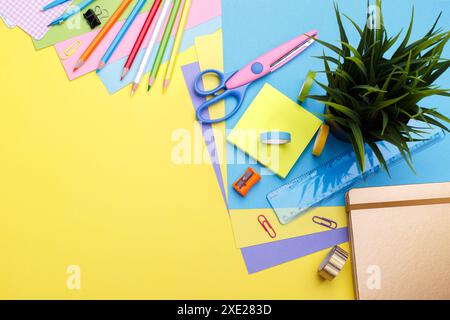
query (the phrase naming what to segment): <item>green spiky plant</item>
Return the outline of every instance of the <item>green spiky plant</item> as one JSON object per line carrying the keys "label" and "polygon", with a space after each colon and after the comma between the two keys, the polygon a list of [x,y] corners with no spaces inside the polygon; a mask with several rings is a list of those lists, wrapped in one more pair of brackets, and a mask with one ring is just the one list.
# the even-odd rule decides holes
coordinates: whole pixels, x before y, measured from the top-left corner
{"label": "green spiky plant", "polygon": [[[324,117],[334,134],[342,139],[343,137],[352,143],[360,168],[364,171],[365,154],[364,143],[368,144],[384,168],[389,172],[386,162],[375,142],[384,140],[396,146],[413,171],[410,151],[406,142],[421,140],[416,137],[426,133],[433,125],[448,131],[443,122],[450,122],[449,118],[440,113],[436,109],[419,106],[420,100],[433,95],[450,96],[449,89],[441,89],[432,84],[450,67],[450,60],[442,58],[442,52],[450,37],[450,32],[444,32],[436,29],[440,15],[429,32],[420,39],[410,43],[414,17],[414,9],[409,27],[403,40],[396,50],[388,57],[388,52],[398,40],[402,32],[389,38],[383,23],[381,8],[381,0],[376,1],[380,14],[377,28],[371,28],[368,22],[363,30],[350,18],[343,14],[356,29],[360,36],[360,42],[356,48],[349,43],[339,10],[336,3],[335,8],[341,39],[339,46],[319,40],[317,41],[335,53],[338,57],[326,55],[317,58],[323,59],[328,85],[317,82],[327,93],[323,96],[310,96],[328,106]],[[426,126],[414,126],[409,123],[412,118],[421,122]],[[372,16],[368,13],[368,21]]]}

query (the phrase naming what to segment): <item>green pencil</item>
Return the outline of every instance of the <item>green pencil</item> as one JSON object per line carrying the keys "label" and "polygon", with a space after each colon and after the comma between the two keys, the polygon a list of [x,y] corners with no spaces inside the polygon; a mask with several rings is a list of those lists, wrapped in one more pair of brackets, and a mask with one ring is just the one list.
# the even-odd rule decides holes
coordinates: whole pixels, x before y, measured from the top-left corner
{"label": "green pencil", "polygon": [[163,57],[167,48],[168,43],[175,23],[182,0],[174,0],[174,4],[164,32],[162,40],[157,53],[155,61],[151,70],[149,81],[148,90],[149,92],[153,84],[156,78],[162,62]]}

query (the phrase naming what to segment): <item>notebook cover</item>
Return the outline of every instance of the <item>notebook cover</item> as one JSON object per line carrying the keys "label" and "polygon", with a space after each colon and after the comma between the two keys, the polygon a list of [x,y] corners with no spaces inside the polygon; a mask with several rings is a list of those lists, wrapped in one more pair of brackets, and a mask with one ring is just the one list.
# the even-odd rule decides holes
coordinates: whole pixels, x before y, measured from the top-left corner
{"label": "notebook cover", "polygon": [[347,210],[349,214],[349,233],[351,245],[355,293],[356,298],[361,300],[376,299],[450,299],[450,183],[438,183],[354,189],[350,190],[346,197]]}

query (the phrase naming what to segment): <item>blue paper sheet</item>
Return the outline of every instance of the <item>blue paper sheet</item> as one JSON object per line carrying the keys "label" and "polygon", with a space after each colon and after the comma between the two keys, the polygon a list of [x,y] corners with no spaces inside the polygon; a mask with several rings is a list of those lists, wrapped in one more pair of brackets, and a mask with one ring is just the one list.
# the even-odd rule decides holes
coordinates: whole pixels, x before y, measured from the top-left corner
{"label": "blue paper sheet", "polygon": [[[318,28],[320,39],[338,44],[339,36],[332,0],[227,0],[222,3],[224,48],[224,66],[226,72],[234,71],[276,46],[304,32]],[[375,186],[450,181],[450,137],[447,136],[444,141],[430,148],[414,157],[414,164],[417,174],[413,173],[405,163],[399,165],[391,172],[392,178],[383,173],[369,179],[364,185]],[[408,27],[413,3],[416,11],[414,29],[410,39],[414,40],[422,36],[429,30],[440,11],[444,11],[439,26],[450,31],[450,1],[440,0],[398,0],[396,1],[383,1],[383,10],[386,28],[391,36]],[[289,175],[285,180],[273,175],[264,175],[260,183],[253,188],[245,199],[235,193],[229,184],[229,209],[269,208],[266,198],[267,193],[294,178],[314,168],[338,154],[351,147],[347,144],[330,137],[326,149],[320,158],[316,158],[311,155],[311,144],[305,151]],[[250,86],[244,104],[237,114],[227,122],[227,129],[232,129],[266,81],[273,86],[295,101],[308,70],[324,70],[322,61],[313,57],[322,54],[324,47],[316,43],[301,55],[278,71]],[[249,159],[232,145],[227,144],[228,164],[228,181],[236,181],[249,165],[258,170],[267,173],[262,166]],[[361,25],[365,24],[366,14],[366,1],[356,0],[337,0],[340,9]],[[443,114],[450,115],[450,99],[437,96],[422,101],[422,106],[437,107]],[[323,113],[323,105],[309,99],[303,106],[310,111]],[[357,33],[348,22],[344,21],[347,27],[350,44],[358,41]],[[343,192],[323,205],[345,205]],[[446,88],[450,87],[450,72],[446,72],[437,83]],[[246,159],[244,164],[232,163],[235,158]],[[310,94],[323,94],[316,85]],[[318,80],[326,84],[323,74],[318,74]],[[445,57],[450,57],[450,48],[446,47]]]}

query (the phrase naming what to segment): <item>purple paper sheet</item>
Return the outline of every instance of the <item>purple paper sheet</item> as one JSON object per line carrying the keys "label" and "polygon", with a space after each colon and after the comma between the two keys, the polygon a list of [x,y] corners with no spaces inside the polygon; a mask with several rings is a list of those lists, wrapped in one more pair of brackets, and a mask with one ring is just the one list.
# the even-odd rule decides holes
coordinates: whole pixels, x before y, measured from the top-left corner
{"label": "purple paper sheet", "polygon": [[249,273],[250,274],[296,259],[325,249],[348,241],[348,232],[347,228],[342,228],[336,230],[321,232],[294,238],[287,239],[274,242],[243,248],[241,250],[243,256]]}
{"label": "purple paper sheet", "polygon": [[[206,144],[215,173],[217,179],[221,190],[224,201],[228,208],[224,184],[220,167],[220,160],[217,153],[215,140],[214,136],[212,132],[212,125],[205,124],[201,124],[202,132],[205,139]],[[200,96],[195,93],[194,88],[194,84],[195,78],[200,72],[200,66],[198,62],[182,66],[182,71],[184,76],[185,82],[189,91],[192,103],[196,112],[197,108],[206,101],[206,98]]]}
{"label": "purple paper sheet", "polygon": [[[348,241],[348,235],[347,228],[317,233],[254,246],[243,248],[241,250],[249,274],[264,270],[272,267],[325,249]],[[208,130],[211,134],[211,125],[202,125],[202,129],[214,169],[225,203],[228,209],[226,198],[225,189],[216,148],[215,139],[208,134]],[[194,81],[196,76],[200,71],[199,63],[197,62],[182,67],[182,71],[195,111],[206,99],[198,96],[194,90]]]}

